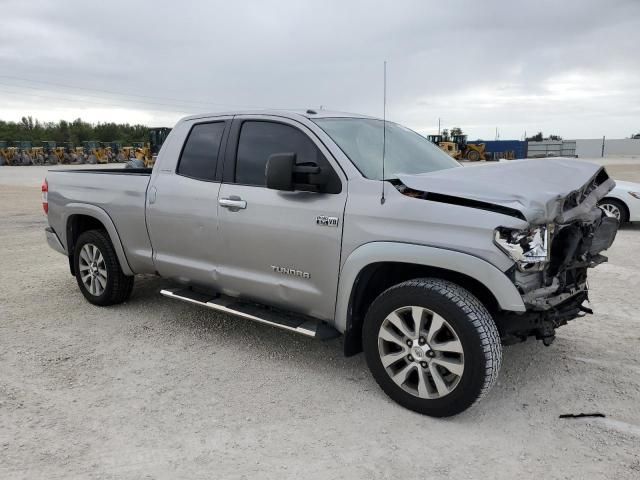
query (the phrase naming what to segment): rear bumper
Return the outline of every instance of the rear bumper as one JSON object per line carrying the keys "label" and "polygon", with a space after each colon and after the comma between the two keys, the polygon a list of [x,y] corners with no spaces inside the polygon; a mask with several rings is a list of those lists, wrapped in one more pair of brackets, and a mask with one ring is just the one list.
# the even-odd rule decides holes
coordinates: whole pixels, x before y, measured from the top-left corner
{"label": "rear bumper", "polygon": [[50,227],[45,227],[45,233],[48,245],[54,250],[62,254],[67,255],[67,253],[65,249],[54,230]]}

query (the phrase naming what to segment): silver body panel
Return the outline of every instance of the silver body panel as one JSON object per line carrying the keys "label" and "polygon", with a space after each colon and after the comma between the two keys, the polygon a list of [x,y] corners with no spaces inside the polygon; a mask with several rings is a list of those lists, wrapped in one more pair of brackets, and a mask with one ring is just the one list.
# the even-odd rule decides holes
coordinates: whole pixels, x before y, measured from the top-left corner
{"label": "silver body panel", "polygon": [[47,176],[49,187],[48,201],[50,206],[48,217],[49,224],[55,231],[63,246],[67,247],[67,224],[69,217],[76,214],[90,216],[100,221],[109,233],[125,273],[155,273],[152,257],[151,244],[145,223],[145,204],[146,192],[150,177],[146,175],[87,173],[78,173],[68,170],[56,172],[51,170]]}
{"label": "silver body panel", "polygon": [[[492,242],[495,227],[525,228],[529,222],[506,214],[443,203],[431,202],[405,196],[385,181],[385,204],[379,202],[383,182],[365,179],[337,145],[309,117],[352,115],[321,111],[316,114],[272,111],[191,116],[179,121],[163,145],[151,175],[58,172],[49,171],[49,222],[65,252],[67,221],[74,214],[89,215],[104,223],[126,274],[156,273],[186,284],[204,286],[233,297],[245,298],[327,321],[341,331],[345,331],[352,288],[361,269],[373,263],[388,261],[404,262],[444,268],[470,276],[488,287],[503,310],[525,311],[521,295],[504,272],[515,264]],[[310,137],[331,164],[343,183],[340,194],[278,191],[219,181],[204,182],[175,174],[180,152],[193,123],[234,118],[275,120],[295,126]],[[473,182],[471,167],[402,179],[415,189],[446,185],[462,196],[467,189],[474,199],[494,196],[496,187],[483,186],[486,176]],[[533,199],[544,206],[588,178],[574,178],[565,186],[554,185]],[[519,186],[511,184],[514,195],[499,200],[510,207],[518,203]],[[316,223],[317,216],[337,219],[337,226]],[[574,169],[582,177],[587,177],[595,170],[591,166]],[[516,175],[517,182],[524,182],[526,175]],[[467,170],[464,182],[457,182]]]}
{"label": "silver body panel", "polygon": [[48,244],[51,248],[59,253],[66,254],[66,250],[60,241],[56,234],[51,228],[52,227],[47,227],[45,230],[46,239]]}

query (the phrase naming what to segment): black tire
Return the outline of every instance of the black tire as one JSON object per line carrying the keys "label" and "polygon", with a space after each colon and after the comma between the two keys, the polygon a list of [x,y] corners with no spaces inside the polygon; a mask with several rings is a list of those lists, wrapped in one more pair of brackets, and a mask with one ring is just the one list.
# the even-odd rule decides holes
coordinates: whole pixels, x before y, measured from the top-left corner
{"label": "black tire", "polygon": [[[79,287],[83,295],[90,303],[101,306],[107,306],[121,303],[125,301],[130,297],[134,283],[134,277],[125,275],[122,271],[114,248],[107,234],[104,230],[90,230],[81,234],[75,244],[73,258],[75,275]],[[106,284],[103,291],[98,295],[91,293],[83,281],[80,266],[80,255],[82,250],[85,245],[93,245],[98,249],[104,260],[104,265],[106,272]]]}
{"label": "black tire", "polygon": [[[454,283],[439,279],[425,278],[407,281],[390,288],[381,294],[372,304],[367,313],[363,327],[363,345],[367,363],[376,381],[387,395],[402,406],[419,413],[435,417],[446,417],[455,415],[467,409],[484,396],[496,382],[502,359],[502,349],[500,337],[495,324],[488,311],[478,299],[465,289]],[[456,384],[450,392],[438,398],[422,398],[407,391],[394,382],[382,363],[378,335],[385,320],[392,312],[407,306],[423,307],[442,317],[455,332],[462,347],[464,369]]]}
{"label": "black tire", "polygon": [[474,150],[468,150],[466,158],[470,161],[479,161],[480,159],[480,154],[478,151]]}
{"label": "black tire", "polygon": [[621,226],[629,221],[629,212],[627,206],[621,201],[617,199],[611,198],[605,198],[599,202],[599,207],[605,207],[606,205],[610,205],[616,208],[620,213],[619,222]]}

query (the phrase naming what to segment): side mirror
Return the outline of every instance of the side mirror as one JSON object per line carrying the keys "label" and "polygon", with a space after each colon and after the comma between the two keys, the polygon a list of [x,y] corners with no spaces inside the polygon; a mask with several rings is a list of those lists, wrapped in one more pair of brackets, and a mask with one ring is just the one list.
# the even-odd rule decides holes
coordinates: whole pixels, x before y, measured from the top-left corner
{"label": "side mirror", "polygon": [[266,184],[267,188],[271,189],[287,191],[294,191],[293,176],[293,172],[295,164],[296,154],[294,153],[281,153],[269,156],[266,166]]}
{"label": "side mirror", "polygon": [[272,154],[268,159],[266,166],[266,184],[267,188],[284,191],[292,191],[296,190],[303,191],[319,192],[324,183],[323,175],[321,176],[321,169],[313,162],[296,165],[296,153],[279,153],[277,154]]}

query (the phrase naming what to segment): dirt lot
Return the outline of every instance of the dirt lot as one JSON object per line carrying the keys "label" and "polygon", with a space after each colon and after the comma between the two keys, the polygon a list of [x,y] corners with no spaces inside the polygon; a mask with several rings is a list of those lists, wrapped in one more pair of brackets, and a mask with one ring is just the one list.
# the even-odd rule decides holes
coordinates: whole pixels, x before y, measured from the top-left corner
{"label": "dirt lot", "polygon": [[[38,167],[0,167],[0,479],[175,478],[349,478],[605,478],[640,479],[640,295],[640,224],[624,228],[609,253],[610,261],[591,272],[592,303],[596,313],[559,330],[555,344],[548,348],[534,341],[506,348],[499,383],[483,402],[458,417],[439,421],[404,410],[385,397],[368,372],[362,355],[343,359],[341,340],[323,343],[163,298],[156,292],[166,283],[154,278],[139,279],[130,302],[111,308],[97,308],[83,300],[64,258],[45,245],[39,187],[44,170]],[[625,161],[607,166],[618,179],[640,180],[640,166]],[[606,419],[557,419],[561,413],[603,412]]]}

